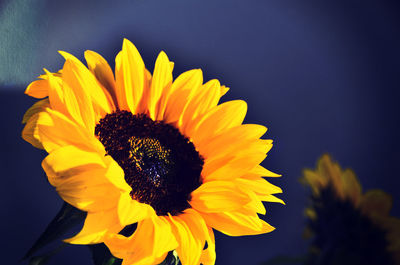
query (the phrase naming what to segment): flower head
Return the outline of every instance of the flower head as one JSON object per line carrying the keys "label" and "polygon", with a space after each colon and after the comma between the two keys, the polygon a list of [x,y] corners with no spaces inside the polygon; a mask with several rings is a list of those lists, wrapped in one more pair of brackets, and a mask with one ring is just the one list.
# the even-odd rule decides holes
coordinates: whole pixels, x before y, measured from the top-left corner
{"label": "flower head", "polygon": [[309,264],[400,264],[400,219],[394,217],[389,214],[392,207],[392,198],[382,190],[372,190],[362,193],[361,185],[353,171],[349,169],[344,170],[327,155],[323,155],[319,160],[315,170],[308,169],[304,170],[303,182],[312,188],[311,206],[306,209],[306,214],[309,220],[306,234],[314,237],[313,244],[313,257]]}
{"label": "flower head", "polygon": [[[262,176],[273,177],[279,176],[259,166],[272,146],[272,141],[259,138],[267,131],[263,125],[243,124],[247,107],[245,101],[237,100],[218,104],[219,100],[229,90],[214,79],[204,84],[201,69],[189,70],[173,80],[172,76],[173,64],[164,52],[159,53],[152,76],[147,69],[135,46],[125,38],[121,52],[116,57],[115,75],[105,60],[97,52],[85,51],[88,68],[72,55],[61,52],[66,60],[62,70],[56,73],[47,72],[27,87],[26,94],[36,98],[44,98],[32,106],[26,113],[23,120],[26,124],[22,134],[23,138],[36,147],[45,149],[49,154],[43,161],[42,165],[50,182],[65,201],[88,213],[82,231],[66,241],[75,244],[90,244],[105,242],[114,256],[123,259],[123,264],[156,264],[161,262],[170,250],[176,250],[183,264],[215,264],[215,246],[213,228],[232,236],[259,234],[272,231],[273,227],[259,218],[257,213],[266,214],[262,201],[283,202],[272,194],[281,192],[280,188],[269,183]],[[122,235],[121,230],[137,222],[137,227],[132,235]]]}

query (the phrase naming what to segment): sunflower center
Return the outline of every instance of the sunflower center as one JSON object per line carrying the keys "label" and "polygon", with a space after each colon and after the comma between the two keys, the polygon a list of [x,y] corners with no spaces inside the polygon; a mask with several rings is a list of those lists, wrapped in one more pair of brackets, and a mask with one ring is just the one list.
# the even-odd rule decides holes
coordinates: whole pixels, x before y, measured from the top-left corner
{"label": "sunflower center", "polygon": [[126,111],[117,111],[102,118],[96,126],[95,133],[104,146],[106,151],[124,170],[126,182],[132,187],[131,197],[143,203],[150,204],[155,210],[158,215],[176,215],[190,207],[191,192],[202,184],[201,173],[204,161],[195,148],[193,144],[174,127],[161,121],[154,121],[145,114],[134,115]]}

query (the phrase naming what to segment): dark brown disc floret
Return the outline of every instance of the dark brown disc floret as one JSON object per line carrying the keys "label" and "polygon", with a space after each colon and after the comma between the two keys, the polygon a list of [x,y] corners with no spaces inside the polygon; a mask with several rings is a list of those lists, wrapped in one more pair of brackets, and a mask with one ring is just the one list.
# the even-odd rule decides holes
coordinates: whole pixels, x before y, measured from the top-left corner
{"label": "dark brown disc floret", "polygon": [[202,184],[201,173],[204,161],[191,141],[180,133],[178,129],[173,126],[162,121],[154,121],[145,114],[134,115],[127,111],[117,111],[102,118],[96,126],[95,134],[104,146],[106,151],[121,167],[125,174],[125,180],[132,188],[131,197],[143,203],[151,205],[158,215],[176,215],[190,207],[191,193]]}

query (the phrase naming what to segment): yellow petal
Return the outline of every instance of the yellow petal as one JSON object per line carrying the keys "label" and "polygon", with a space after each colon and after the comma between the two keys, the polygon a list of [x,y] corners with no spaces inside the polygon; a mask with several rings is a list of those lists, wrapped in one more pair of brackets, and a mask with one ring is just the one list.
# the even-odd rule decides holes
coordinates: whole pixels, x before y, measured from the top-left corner
{"label": "yellow petal", "polygon": [[118,214],[119,220],[122,226],[129,225],[141,221],[146,218],[148,218],[155,215],[153,208],[149,205],[141,203],[131,198],[128,192],[124,192],[120,197],[118,205]]}
{"label": "yellow petal", "polygon": [[333,162],[329,155],[326,155],[326,154],[321,157],[319,161],[318,160],[317,168],[319,175],[323,176],[328,179],[327,180],[327,181],[332,183],[336,192],[337,195],[343,200],[346,198],[343,187],[343,181],[341,176],[342,174],[341,169],[338,164]]}
{"label": "yellow petal", "polygon": [[109,211],[92,213],[88,213],[83,227],[79,233],[73,237],[65,240],[64,241],[71,244],[93,244],[102,243],[104,235],[109,232],[114,233],[118,233],[122,228],[118,222],[116,213],[115,209]]}
{"label": "yellow petal", "polygon": [[[52,170],[48,175],[48,179],[51,185],[56,186],[54,187],[73,185],[77,185],[80,183],[83,185],[88,185],[88,183],[95,185],[99,185],[103,184],[108,183],[107,179],[103,177],[105,173],[106,169],[98,164],[89,164],[69,169],[69,170],[62,171],[62,174],[55,174]],[[93,178],[88,177],[92,174],[99,177]]]}
{"label": "yellow petal", "polygon": [[132,189],[126,181],[125,181],[123,169],[119,166],[117,162],[109,156],[106,156],[105,158],[107,165],[108,163],[108,168],[106,173],[105,175],[108,180],[116,187],[122,191],[123,192],[130,192]]}
{"label": "yellow petal", "polygon": [[157,264],[166,256],[166,253],[176,248],[178,244],[172,232],[170,223],[163,217],[156,216],[154,217],[145,219],[139,222],[136,230],[133,235],[128,238],[115,234],[109,234],[105,239],[105,243],[108,247],[114,256],[123,259],[124,264],[138,264],[142,265]]}
{"label": "yellow petal", "polygon": [[112,99],[115,105],[117,102],[115,87],[115,81],[113,72],[106,60],[102,56],[97,53],[93,51],[87,50],[84,54],[86,60],[90,71],[91,71],[96,78],[108,92]]}
{"label": "yellow petal", "polygon": [[[75,146],[65,146],[54,151],[43,160],[42,166],[46,173],[51,184],[55,186],[61,197],[66,201],[78,208],[87,211],[92,211],[99,209],[110,208],[112,204],[116,209],[119,193],[119,189],[110,183],[105,176],[107,169],[101,156],[96,153],[84,151]],[[104,194],[107,194],[107,200],[103,203]]]}
{"label": "yellow petal", "polygon": [[152,77],[151,73],[146,69],[145,70],[145,74],[144,87],[141,99],[136,109],[136,113],[144,113],[148,115],[149,115],[148,111],[148,107],[150,94],[150,89],[149,89],[151,85]]}
{"label": "yellow petal", "polygon": [[250,173],[256,174],[260,176],[267,177],[281,177],[281,175],[279,174],[277,174],[266,169],[260,165],[258,165],[250,171],[252,172]]}
{"label": "yellow petal", "polygon": [[220,90],[220,95],[221,97],[225,95],[229,90],[229,87],[227,87],[223,85],[220,87],[221,92]]}
{"label": "yellow petal", "polygon": [[[88,94],[93,104],[94,111],[97,116],[102,117],[106,114],[111,112],[114,108],[114,104],[109,93],[103,86],[101,82],[97,78],[94,73],[88,70],[85,65],[72,55],[62,51],[58,51],[63,55],[65,59],[70,61],[74,68],[75,76],[74,80],[75,82],[74,89],[77,89],[79,87]],[[102,69],[106,68],[105,63],[108,67],[109,71],[111,70],[106,61],[99,55],[93,52],[89,52],[87,55],[85,52],[85,56],[88,55],[90,64],[89,63],[89,67],[91,67],[98,71],[99,65],[101,63]],[[113,75],[109,76],[110,72],[101,73],[105,76],[101,78],[106,78],[109,82],[113,81]],[[63,76],[67,77],[66,74],[63,70]]]}
{"label": "yellow petal", "polygon": [[62,70],[61,68],[58,72],[54,72],[54,73],[48,71],[44,69],[45,70],[45,74],[39,76],[38,78],[42,79],[47,80],[49,79],[49,75],[53,76],[51,77],[61,78],[62,76]]}
{"label": "yellow petal", "polygon": [[180,75],[178,77],[173,83],[170,90],[170,95],[166,104],[164,116],[163,120],[169,123],[173,123],[178,121],[182,113],[191,94],[191,91],[197,89],[202,84],[203,80],[202,73],[200,69],[195,69],[183,73]]}
{"label": "yellow petal", "polygon": [[121,110],[128,110],[135,114],[142,97],[143,91],[149,89],[146,87],[146,71],[144,63],[136,47],[128,40],[124,38],[122,50],[117,56],[116,61],[115,77],[116,79],[116,90],[118,105]]}
{"label": "yellow petal", "polygon": [[266,180],[260,177],[261,178],[255,179],[250,179],[252,180],[241,178],[239,178],[235,179],[235,184],[236,182],[239,187],[245,187],[253,191],[257,194],[262,195],[267,195],[279,193],[282,193],[282,189],[270,183]]}
{"label": "yellow petal", "polygon": [[[201,154],[210,162],[219,158],[231,156],[232,158],[237,157],[245,157],[258,153],[266,154],[269,152],[273,145],[271,140],[258,139],[254,140],[234,139],[230,138],[231,141],[220,142],[220,145],[211,145],[212,149],[204,150],[206,151],[206,155]],[[203,150],[203,148],[199,148],[199,151]]]}
{"label": "yellow petal", "polygon": [[25,91],[25,94],[35,98],[44,98],[48,96],[49,84],[48,80],[37,80],[30,83],[30,84]]}
{"label": "yellow petal", "polygon": [[37,113],[33,114],[27,122],[22,132],[22,138],[29,143],[35,147],[40,149],[44,149],[39,136],[39,132],[37,124],[39,118],[39,114]]}
{"label": "yellow petal", "polygon": [[50,76],[61,81],[61,74],[62,70],[56,73],[51,73],[46,70],[45,69],[46,74],[38,76],[42,79],[40,80],[33,81],[27,88],[24,93],[35,98],[43,98],[48,96],[50,87],[49,80],[49,76]]}
{"label": "yellow petal", "polygon": [[385,192],[381,190],[376,189],[374,190],[370,190],[365,193],[362,197],[360,204],[360,208],[362,212],[371,216],[373,215],[388,216],[392,207],[393,203],[393,200],[391,196]]}
{"label": "yellow petal", "polygon": [[258,195],[259,199],[263,201],[274,202],[280,203],[285,205],[285,202],[281,199],[280,199],[273,195]]}
{"label": "yellow petal", "polygon": [[23,117],[22,123],[26,124],[22,132],[22,138],[26,141],[30,143],[35,147],[37,148],[44,149],[43,144],[42,146],[42,141],[40,138],[38,125],[40,116],[39,113],[44,112],[47,107],[49,107],[49,101],[48,99],[44,99],[37,102],[31,107],[27,110]]}
{"label": "yellow petal", "polygon": [[69,60],[75,63],[79,63],[77,64],[81,63],[80,60],[73,55],[67,52],[59,50],[58,52],[65,60]]}
{"label": "yellow petal", "polygon": [[250,198],[244,193],[234,184],[232,182],[224,181],[209,181],[211,182],[204,183],[197,189],[191,193],[192,198],[190,202],[189,202],[192,207],[198,211],[212,213],[210,212],[232,211],[236,210],[242,207],[249,202],[250,202]]}
{"label": "yellow petal", "polygon": [[319,195],[320,193],[320,189],[326,186],[328,182],[327,183],[326,178],[323,177],[311,170],[307,169],[305,169],[304,171],[303,169],[304,182],[310,186],[314,194]]}
{"label": "yellow petal", "polygon": [[203,213],[202,215],[208,225],[225,234],[232,236],[254,235],[259,234],[270,232],[274,230],[274,228],[259,218],[256,212],[247,209],[243,209],[238,211],[233,212],[215,213]]}
{"label": "yellow petal", "polygon": [[189,208],[179,215],[180,219],[185,222],[191,230],[195,237],[202,240],[203,247],[207,237],[208,231],[207,225],[206,224],[204,220],[201,216],[200,213],[193,209]]}
{"label": "yellow petal", "polygon": [[93,151],[97,151],[105,154],[104,146],[92,135],[88,134],[85,128],[75,122],[71,121],[68,117],[56,111],[47,108],[46,111],[39,113],[38,127],[39,129],[39,135],[43,145],[47,152],[51,152],[56,149],[63,146],[72,145],[78,146],[82,149]]}
{"label": "yellow petal", "polygon": [[44,69],[45,72],[48,79],[49,85],[49,100],[51,108],[69,117],[72,117],[68,111],[65,104],[65,97],[64,92],[62,86],[62,80],[63,79],[54,77],[51,73]]}
{"label": "yellow petal", "polygon": [[[111,112],[112,108],[112,103],[108,98],[100,84],[95,77],[81,62],[74,60],[67,60],[63,68],[64,92],[67,96],[70,87],[78,103],[80,115],[85,123],[90,123],[87,127],[92,126],[94,131],[95,123],[102,117]],[[82,105],[87,103],[87,106]]]}
{"label": "yellow petal", "polygon": [[195,265],[199,264],[200,259],[205,243],[206,233],[208,233],[206,224],[200,215],[195,211],[189,208],[189,211],[187,210],[182,214],[178,216],[169,216],[173,232],[177,240],[179,245],[176,250],[180,259],[183,264],[191,265]]}
{"label": "yellow petal", "polygon": [[43,160],[42,165],[43,168],[48,175],[63,174],[67,170],[73,169],[80,166],[84,166],[89,164],[93,164],[101,166],[107,168],[102,158],[99,154],[82,150],[75,146],[67,146],[61,147],[51,153]]}
{"label": "yellow petal", "polygon": [[158,56],[156,61],[152,80],[151,85],[149,92],[148,103],[148,109],[150,117],[154,120],[158,119],[162,119],[163,114],[159,117],[158,113],[160,108],[165,108],[165,101],[161,102],[160,103],[164,106],[160,106],[159,103],[160,99],[163,93],[169,93],[164,90],[169,90],[172,83],[172,70],[170,67],[170,63],[168,58],[166,54],[162,51]]}
{"label": "yellow petal", "polygon": [[[71,117],[78,123],[84,127],[92,134],[92,130],[94,133],[94,126],[95,124],[93,107],[90,100],[88,93],[86,93],[79,84],[76,77],[76,69],[73,64],[71,60],[67,60],[64,65],[63,69],[62,97],[60,93],[60,98],[63,97],[64,103],[62,107],[58,105],[54,109],[59,111],[66,115]],[[52,105],[52,99],[50,96],[50,102]]]}
{"label": "yellow petal", "polygon": [[[255,211],[260,214],[264,215],[266,214],[266,210],[264,206],[259,197],[256,193],[248,189],[244,189],[251,200],[246,206],[247,207],[252,210]],[[241,187],[239,188],[244,188],[242,187]]]}
{"label": "yellow petal", "polygon": [[[71,180],[55,188],[60,196],[64,200],[75,207],[82,210],[89,212],[94,212],[107,210],[112,209],[116,210],[117,209],[119,194],[120,196],[119,190],[109,183],[101,184],[96,186],[93,182],[87,181],[82,181],[82,178],[80,178],[81,181],[72,182]],[[90,174],[80,174],[80,176],[86,175],[86,177],[90,177]],[[104,178],[104,174],[103,176],[95,176],[98,178]],[[103,196],[107,193],[107,197]]]}
{"label": "yellow petal", "polygon": [[43,111],[50,106],[49,101],[49,99],[46,99],[38,101],[29,108],[25,113],[23,117],[22,124],[27,123],[30,118],[35,114],[40,112]]}
{"label": "yellow petal", "polygon": [[229,158],[231,157],[223,157],[214,160],[210,162],[206,161],[203,168],[202,174],[204,181],[221,180],[232,180],[243,175],[263,161],[266,156],[266,153],[255,153],[253,154],[248,154],[247,156],[237,157]]}
{"label": "yellow petal", "polygon": [[[105,211],[112,209],[116,211],[121,191],[110,183],[105,176],[107,170],[98,165],[90,165],[83,166],[65,171],[61,174],[48,175],[49,182],[55,187],[62,199],[75,207],[84,211],[91,212]],[[106,198],[103,194],[107,194]]]}
{"label": "yellow petal", "polygon": [[104,244],[106,244],[113,256],[122,259],[126,258],[132,254],[132,248],[131,244],[132,240],[132,237],[126,237],[120,234],[116,234],[110,233],[105,235],[104,240]]}
{"label": "yellow petal", "polygon": [[247,143],[248,141],[260,138],[267,130],[267,128],[263,126],[254,124],[246,124],[231,128],[227,130],[223,133],[215,137],[204,143],[204,145],[197,146],[197,147],[204,158],[208,158],[214,156],[216,156],[228,153],[232,153],[232,149],[236,146],[240,145],[243,143]]}
{"label": "yellow petal", "polygon": [[[235,158],[234,154],[230,154],[226,156],[219,157],[216,159],[205,159],[201,175],[202,175],[203,179],[203,181],[206,181],[208,176],[209,175],[217,170],[222,168],[223,167],[229,167],[228,164]],[[233,166],[240,167],[240,163],[239,165],[238,163],[233,165]]]}
{"label": "yellow petal", "polygon": [[238,126],[242,123],[246,114],[247,109],[247,105],[244,101],[238,100],[226,102],[216,107],[211,111],[206,114],[193,131],[192,139],[196,146],[200,146],[202,142],[207,140],[221,133],[230,128]]}
{"label": "yellow petal", "polygon": [[207,244],[207,248],[203,250],[200,260],[201,264],[206,265],[214,265],[215,263],[216,258],[215,247],[215,242],[214,233],[212,229],[213,228],[208,227],[208,232],[206,238]]}
{"label": "yellow petal", "polygon": [[183,131],[185,135],[191,135],[191,131],[196,124],[193,124],[196,118],[204,114],[217,105],[220,98],[220,84],[218,80],[214,79],[215,80],[211,80],[195,91],[195,93],[188,101],[183,113],[180,118],[180,122]]}
{"label": "yellow petal", "polygon": [[360,203],[361,195],[361,185],[353,171],[352,171],[348,169],[343,172],[342,176],[343,189],[346,197],[356,206]]}

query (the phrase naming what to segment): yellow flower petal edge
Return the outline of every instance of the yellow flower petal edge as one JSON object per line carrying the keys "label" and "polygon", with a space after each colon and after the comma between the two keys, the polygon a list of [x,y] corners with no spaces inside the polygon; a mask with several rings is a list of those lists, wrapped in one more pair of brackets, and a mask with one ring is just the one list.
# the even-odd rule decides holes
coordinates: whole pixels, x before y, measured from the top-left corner
{"label": "yellow flower petal edge", "polygon": [[[318,161],[315,170],[307,169],[303,171],[302,183],[311,187],[314,196],[320,196],[321,190],[329,186],[333,188],[333,191],[340,200],[345,201],[349,201],[356,209],[360,210],[362,214],[366,216],[374,223],[386,232],[386,238],[388,242],[388,249],[392,254],[396,264],[400,264],[400,219],[390,215],[390,211],[392,207],[392,197],[387,193],[380,189],[369,190],[363,193],[360,182],[355,174],[352,170],[348,169],[343,170],[338,163],[333,161],[330,155],[324,153]],[[311,208],[306,208],[305,215],[312,220],[318,219],[316,212]]]}
{"label": "yellow flower petal edge", "polygon": [[[203,75],[199,68],[182,73],[173,81],[172,73],[174,65],[163,51],[156,60],[153,76],[146,68],[138,50],[129,40],[124,39],[121,52],[116,57],[115,75],[103,56],[91,51],[84,52],[88,68],[71,54],[60,52],[66,61],[62,69],[55,74],[47,71],[27,87],[25,93],[40,100],[27,111],[23,118],[24,127],[22,138],[36,147],[45,149],[49,154],[41,163],[50,183],[54,186],[61,198],[78,209],[88,212],[83,229],[75,236],[64,241],[74,244],[92,244],[104,242],[114,256],[123,259],[123,264],[158,264],[164,259],[169,251],[176,250],[183,265],[214,264],[216,258],[213,228],[231,236],[251,235],[271,232],[274,228],[259,218],[258,213],[265,214],[264,201],[284,203],[273,195],[282,192],[280,188],[268,182],[264,177],[280,177],[260,166],[272,146],[272,141],[259,139],[267,131],[264,126],[253,124],[243,124],[247,109],[247,103],[238,99],[219,104],[220,98],[230,89],[214,79],[203,84]],[[130,237],[119,234],[124,228],[137,222],[137,228]]]}

